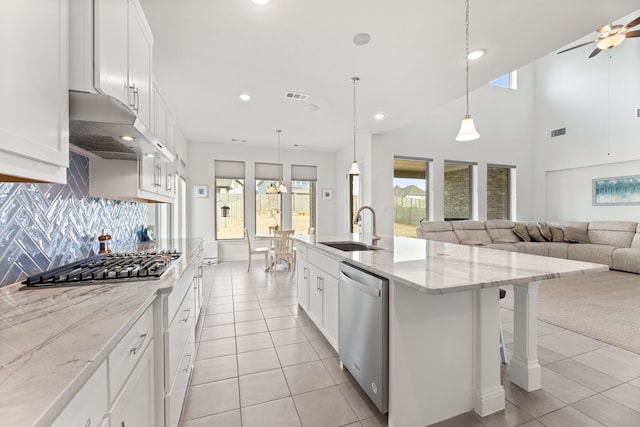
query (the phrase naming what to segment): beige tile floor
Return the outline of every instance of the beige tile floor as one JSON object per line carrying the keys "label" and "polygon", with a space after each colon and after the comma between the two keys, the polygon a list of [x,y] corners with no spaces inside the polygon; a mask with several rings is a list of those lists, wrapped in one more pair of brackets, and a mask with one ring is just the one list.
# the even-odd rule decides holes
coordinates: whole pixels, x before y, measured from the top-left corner
{"label": "beige tile floor", "polygon": [[[194,371],[181,419],[180,427],[359,426],[386,426],[386,420],[367,399],[347,372],[340,369],[336,353],[296,303],[295,273],[284,271],[265,273],[259,264],[246,273],[246,262],[224,262],[217,265],[205,267],[205,280],[209,286],[197,332],[198,348]],[[538,322],[539,354],[544,389],[528,393],[508,382],[508,368],[503,364],[502,375],[507,399],[505,410],[484,418],[469,413],[435,424],[439,427],[491,427],[510,426],[537,427],[586,427],[595,426],[640,427],[640,355],[626,351],[543,322]],[[502,309],[502,318],[509,357],[513,328],[512,311]]]}

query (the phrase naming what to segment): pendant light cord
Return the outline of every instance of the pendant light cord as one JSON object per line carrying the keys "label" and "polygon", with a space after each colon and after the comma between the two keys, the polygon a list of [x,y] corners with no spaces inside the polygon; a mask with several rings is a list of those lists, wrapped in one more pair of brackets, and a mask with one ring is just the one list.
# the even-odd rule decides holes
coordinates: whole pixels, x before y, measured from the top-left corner
{"label": "pendant light cord", "polygon": [[358,77],[352,77],[353,85],[353,160],[355,163],[356,159],[356,82],[360,80],[359,79]]}
{"label": "pendant light cord", "polygon": [[465,16],[465,50],[466,72],[466,116],[470,115],[469,114],[469,0],[465,0],[466,15]]}

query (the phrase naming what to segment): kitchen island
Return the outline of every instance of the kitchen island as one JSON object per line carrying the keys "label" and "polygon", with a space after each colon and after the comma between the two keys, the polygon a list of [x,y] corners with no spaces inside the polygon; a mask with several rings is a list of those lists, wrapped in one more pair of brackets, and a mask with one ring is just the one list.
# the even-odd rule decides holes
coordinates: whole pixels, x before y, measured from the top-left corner
{"label": "kitchen island", "polygon": [[[164,425],[163,341],[167,335],[162,327],[177,286],[193,277],[193,270],[201,260],[202,239],[193,238],[170,242],[146,242],[127,250],[176,250],[183,253],[159,279],[113,282],[29,289],[18,283],[0,288],[0,424],[15,427],[60,425],[60,415],[67,405],[94,378],[101,374],[106,379],[106,367],[109,361],[109,378],[110,384],[108,403],[106,384],[98,383],[102,390],[99,397],[104,399],[103,406],[116,407],[118,392],[112,384],[122,384],[126,375],[115,358],[110,359],[132,329],[141,319],[157,325],[149,330],[149,336],[132,338],[157,356],[155,368],[157,390],[145,399],[147,404],[154,399],[156,413],[154,425]],[[91,426],[105,425],[99,417],[90,421]],[[101,399],[96,397],[87,402],[88,407]],[[125,354],[136,354],[126,346]],[[114,376],[119,372],[124,372],[120,377]]]}
{"label": "kitchen island", "polygon": [[560,277],[608,270],[608,266],[603,265],[424,240],[399,237],[382,239],[377,245],[383,250],[340,251],[321,242],[360,241],[371,243],[370,239],[358,235],[322,236],[294,236],[297,245],[348,263],[389,280],[389,427],[425,426],[473,410],[483,417],[505,408],[505,395],[500,379],[499,340],[499,286],[514,285],[514,352],[509,364],[510,380],[528,392],[541,388],[540,367],[537,358],[537,292],[540,281]]}

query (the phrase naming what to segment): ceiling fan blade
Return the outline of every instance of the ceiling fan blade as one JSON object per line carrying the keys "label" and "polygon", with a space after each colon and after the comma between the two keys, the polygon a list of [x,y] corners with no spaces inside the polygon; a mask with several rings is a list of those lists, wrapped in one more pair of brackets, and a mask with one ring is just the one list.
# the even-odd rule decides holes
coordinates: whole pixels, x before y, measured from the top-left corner
{"label": "ceiling fan blade", "polygon": [[595,42],[595,41],[596,40],[587,42],[577,45],[576,45],[561,51],[557,52],[557,54],[560,54],[577,48],[585,46],[591,44]]}
{"label": "ceiling fan blade", "polygon": [[639,17],[628,23],[625,27],[629,29],[634,27],[638,25],[640,25],[640,15]]}
{"label": "ceiling fan blade", "polygon": [[603,49],[597,48],[589,55],[589,58],[592,58],[599,54],[602,50]]}
{"label": "ceiling fan blade", "polygon": [[625,38],[627,38],[640,37],[640,30],[633,30],[635,31],[630,31],[625,33]]}

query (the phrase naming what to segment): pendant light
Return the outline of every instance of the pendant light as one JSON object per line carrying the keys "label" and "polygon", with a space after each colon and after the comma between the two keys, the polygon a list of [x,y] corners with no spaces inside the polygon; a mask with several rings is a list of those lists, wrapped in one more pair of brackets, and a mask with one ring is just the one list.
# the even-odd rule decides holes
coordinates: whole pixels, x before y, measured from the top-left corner
{"label": "pendant light", "polygon": [[471,141],[479,138],[480,136],[475,128],[473,119],[469,113],[469,38],[469,0],[465,0],[466,13],[465,18],[465,40],[466,44],[465,49],[466,73],[466,115],[462,121],[460,129],[456,139],[458,141]]}
{"label": "pendant light", "polygon": [[359,167],[356,158],[356,84],[358,80],[359,82],[359,77],[352,77],[353,87],[353,160],[349,174],[352,175],[359,175],[360,173]]}
{"label": "pendant light", "polygon": [[[272,182],[267,189],[267,193],[271,194],[278,193],[287,193],[288,191],[286,186],[283,181],[282,175],[279,175],[277,179],[277,186]],[[280,160],[280,135],[282,131],[281,129],[276,130],[277,134],[278,144],[278,164],[281,169],[282,166]]]}

